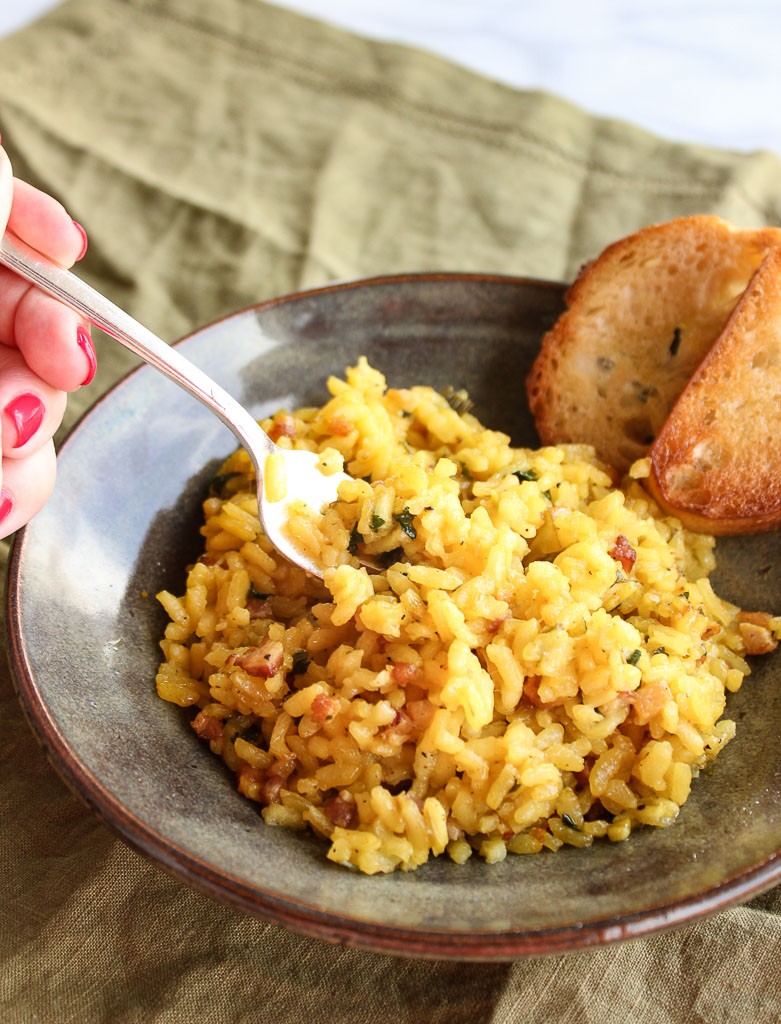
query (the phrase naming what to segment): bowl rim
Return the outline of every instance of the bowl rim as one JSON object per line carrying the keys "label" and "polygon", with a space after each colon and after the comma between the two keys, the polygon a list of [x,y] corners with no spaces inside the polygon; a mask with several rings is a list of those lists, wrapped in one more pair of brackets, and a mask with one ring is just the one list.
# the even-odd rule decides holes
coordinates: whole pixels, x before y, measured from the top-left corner
{"label": "bowl rim", "polygon": [[[227,906],[306,936],[347,947],[410,958],[495,961],[564,953],[641,937],[689,924],[714,913],[746,902],[777,885],[781,877],[781,850],[689,896],[661,901],[645,909],[584,922],[537,928],[474,931],[425,927],[407,927],[331,913],[293,898],[262,890],[190,852],[131,812],[82,761],[60,730],[39,690],[25,649],[19,593],[28,528],[24,527],[12,538],[6,574],[5,631],[12,681],[27,721],[55,772],[90,811],[98,816],[121,840],[177,880]],[[554,280],[493,273],[436,271],[389,274],[333,282],[266,299],[203,324],[173,343],[177,347],[214,326],[300,299],[361,288],[400,283],[464,282],[526,285],[564,294],[568,285]],[[66,447],[83,422],[147,366],[142,362],[112,384],[72,425],[60,448]]]}

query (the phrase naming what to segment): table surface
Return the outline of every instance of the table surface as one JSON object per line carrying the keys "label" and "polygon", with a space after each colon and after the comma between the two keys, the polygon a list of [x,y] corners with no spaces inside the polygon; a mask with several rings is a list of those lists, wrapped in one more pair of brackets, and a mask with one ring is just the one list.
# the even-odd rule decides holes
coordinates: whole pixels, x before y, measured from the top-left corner
{"label": "table surface", "polygon": [[[412,45],[429,50],[513,86],[548,90],[575,102],[589,112],[625,119],[670,139],[738,150],[772,149],[781,156],[781,116],[775,99],[781,94],[781,4],[776,0],[744,0],[740,4],[716,0],[657,0],[630,4],[622,0],[549,0],[544,4],[522,4],[514,0],[426,0],[396,0],[392,5],[375,0],[295,0],[279,4],[370,37]],[[0,0],[0,35],[11,33],[57,5],[55,0]]]}

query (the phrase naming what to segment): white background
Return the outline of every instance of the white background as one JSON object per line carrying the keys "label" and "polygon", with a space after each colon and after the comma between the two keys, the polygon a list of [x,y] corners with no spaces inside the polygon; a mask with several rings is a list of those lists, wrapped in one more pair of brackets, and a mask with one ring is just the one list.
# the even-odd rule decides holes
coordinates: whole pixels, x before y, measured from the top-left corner
{"label": "white background", "polygon": [[[549,89],[592,112],[627,119],[668,138],[739,150],[769,148],[781,156],[781,2],[775,0],[573,0],[288,0],[278,3],[367,36],[423,47],[514,86]],[[54,0],[0,0],[0,35],[11,33],[56,5]]]}

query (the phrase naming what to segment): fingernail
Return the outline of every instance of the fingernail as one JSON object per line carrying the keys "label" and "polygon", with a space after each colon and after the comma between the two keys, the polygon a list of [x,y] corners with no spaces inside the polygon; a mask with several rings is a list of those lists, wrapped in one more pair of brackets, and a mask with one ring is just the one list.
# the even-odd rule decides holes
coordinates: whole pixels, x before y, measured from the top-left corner
{"label": "fingernail", "polygon": [[88,332],[83,326],[79,325],[77,329],[77,343],[85,355],[89,365],[88,373],[82,382],[82,386],[88,385],[94,378],[97,367],[97,363],[95,351],[92,341]]}
{"label": "fingernail", "polygon": [[4,487],[0,492],[0,523],[7,519],[13,508],[13,499],[7,490]]}
{"label": "fingernail", "polygon": [[34,434],[40,426],[43,420],[45,412],[44,404],[36,394],[26,393],[18,396],[6,405],[4,409],[5,414],[13,421],[17,436],[13,448],[21,448]]}
{"label": "fingernail", "polygon": [[77,262],[85,256],[88,248],[88,240],[86,232],[82,225],[74,219],[73,223],[82,238],[82,247],[76,259]]}

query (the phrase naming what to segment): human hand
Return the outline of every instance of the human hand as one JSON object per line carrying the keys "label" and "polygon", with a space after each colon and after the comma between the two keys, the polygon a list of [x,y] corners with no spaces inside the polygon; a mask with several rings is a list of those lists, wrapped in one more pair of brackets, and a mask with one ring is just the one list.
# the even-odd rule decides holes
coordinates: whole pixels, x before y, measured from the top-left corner
{"label": "human hand", "polygon": [[[67,394],[92,381],[97,363],[88,327],[75,312],[27,283],[9,270],[0,266],[0,439],[2,443],[2,460],[0,464],[0,537],[5,537],[29,521],[48,500],[54,485],[56,466],[53,436],[60,424],[66,408]],[[58,201],[13,176],[10,159],[0,146],[0,236],[7,228],[34,248],[66,268],[84,256],[87,245],[86,234]]]}

